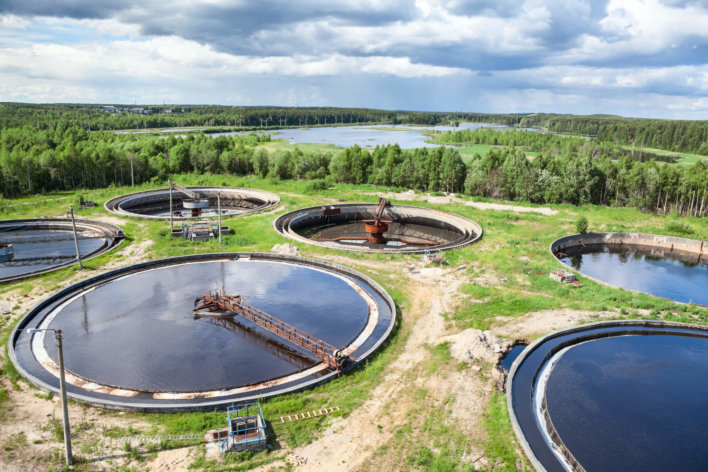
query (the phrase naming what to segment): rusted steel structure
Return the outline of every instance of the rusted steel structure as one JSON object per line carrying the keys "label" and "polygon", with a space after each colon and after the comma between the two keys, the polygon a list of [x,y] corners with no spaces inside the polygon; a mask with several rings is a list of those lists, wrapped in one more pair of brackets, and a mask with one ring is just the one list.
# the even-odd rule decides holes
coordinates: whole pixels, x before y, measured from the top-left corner
{"label": "rusted steel structure", "polygon": [[197,302],[194,311],[196,317],[215,315],[212,311],[221,311],[226,313],[216,315],[218,317],[240,315],[285,340],[310,352],[316,357],[320,359],[328,366],[340,372],[352,359],[333,346],[244,302],[240,295],[227,295],[220,291],[214,291],[203,295]]}
{"label": "rusted steel structure", "polygon": [[[377,209],[373,219],[365,220],[361,220],[365,226],[365,232],[368,233],[368,237],[352,236],[343,236],[332,238],[312,238],[318,241],[348,241],[358,240],[367,241],[371,244],[385,245],[389,242],[399,242],[409,245],[436,246],[441,243],[426,241],[417,241],[398,238],[388,238],[384,236],[393,220],[387,220],[383,219],[385,208],[392,205],[389,201],[380,197]],[[322,213],[326,216],[341,214],[339,208],[330,208],[324,207]]]}
{"label": "rusted steel structure", "polygon": [[388,226],[393,220],[382,220],[385,207],[391,204],[385,198],[379,198],[379,202],[375,216],[373,220],[362,220],[365,224],[365,230],[369,235],[369,242],[376,244],[386,244],[386,238],[382,235],[388,230]]}

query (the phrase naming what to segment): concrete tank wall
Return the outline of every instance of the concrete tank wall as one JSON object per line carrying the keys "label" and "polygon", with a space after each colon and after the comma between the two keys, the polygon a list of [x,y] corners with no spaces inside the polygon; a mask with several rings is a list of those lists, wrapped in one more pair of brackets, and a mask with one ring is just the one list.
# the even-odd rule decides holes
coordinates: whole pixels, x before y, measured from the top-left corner
{"label": "concrete tank wall", "polygon": [[[315,224],[320,224],[325,217],[332,223],[351,221],[358,221],[374,218],[377,210],[377,204],[369,204],[360,203],[310,207],[293,211],[280,216],[274,222],[275,229],[286,236],[299,241],[324,247],[333,248],[325,242],[316,241],[298,234],[297,230]],[[400,223],[413,223],[447,230],[460,234],[457,240],[435,247],[434,250],[454,249],[464,247],[477,241],[481,238],[483,231],[480,225],[473,221],[461,216],[433,209],[400,205],[394,205],[385,209],[383,218],[393,220]],[[351,246],[345,250],[376,252],[419,253],[425,252],[426,248],[395,248],[375,249]],[[341,212],[335,215],[325,216],[325,209],[338,208]]]}
{"label": "concrete tank wall", "polygon": [[[217,201],[217,194],[221,193],[221,204],[224,209],[240,201],[247,201],[257,205],[257,208],[245,209],[243,213],[258,211],[277,205],[280,200],[279,196],[271,192],[257,189],[230,187],[189,187],[189,189],[199,192],[209,199],[210,205],[215,208]],[[157,189],[122,195],[109,200],[103,206],[109,212],[120,215],[148,219],[166,219],[170,216],[159,216],[143,214],[136,210],[147,205],[158,205],[168,209],[169,205],[169,189]],[[173,190],[173,205],[179,205],[187,197],[181,192]]]}
{"label": "concrete tank wall", "polygon": [[563,237],[553,242],[550,246],[551,253],[555,254],[572,248],[613,246],[618,247],[625,246],[633,248],[649,250],[652,255],[663,257],[671,255],[678,257],[693,256],[706,260],[704,255],[708,253],[708,242],[677,237],[637,233],[587,233]]}

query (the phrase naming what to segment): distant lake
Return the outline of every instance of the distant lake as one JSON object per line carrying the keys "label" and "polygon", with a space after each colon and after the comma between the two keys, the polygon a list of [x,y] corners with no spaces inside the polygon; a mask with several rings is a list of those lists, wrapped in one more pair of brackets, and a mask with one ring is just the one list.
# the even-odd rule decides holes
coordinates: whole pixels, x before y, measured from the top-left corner
{"label": "distant lake", "polygon": [[[445,126],[384,125],[360,126],[342,126],[283,129],[269,131],[274,139],[285,139],[291,144],[311,143],[322,144],[330,144],[340,147],[349,147],[356,145],[365,148],[397,144],[403,149],[412,149],[426,147],[438,147],[442,145],[425,142],[430,137],[423,135],[427,131],[433,130],[440,131],[454,131],[468,129],[488,128],[497,129],[512,129],[506,126],[475,123],[460,123],[459,127]],[[212,137],[248,134],[243,132],[212,133]]]}

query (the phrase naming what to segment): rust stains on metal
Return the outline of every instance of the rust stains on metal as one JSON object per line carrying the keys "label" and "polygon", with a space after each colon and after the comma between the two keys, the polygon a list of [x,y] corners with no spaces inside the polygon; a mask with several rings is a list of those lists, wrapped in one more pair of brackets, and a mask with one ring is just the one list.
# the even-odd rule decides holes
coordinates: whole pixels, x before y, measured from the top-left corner
{"label": "rust stains on metal", "polygon": [[352,360],[349,356],[344,355],[339,349],[295,327],[244,302],[240,295],[227,295],[219,291],[213,291],[202,296],[199,305],[194,308],[195,317],[208,316],[209,311],[223,311],[242,316],[283,339],[310,352],[323,361],[326,365],[339,371]]}

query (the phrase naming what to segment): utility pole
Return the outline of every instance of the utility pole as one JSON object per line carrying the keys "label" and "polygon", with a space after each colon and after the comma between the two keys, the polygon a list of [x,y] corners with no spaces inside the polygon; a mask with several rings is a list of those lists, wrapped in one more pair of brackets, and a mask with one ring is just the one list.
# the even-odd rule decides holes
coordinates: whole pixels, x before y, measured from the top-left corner
{"label": "utility pole", "polygon": [[220,196],[220,192],[218,192],[217,195],[217,201],[218,221],[218,226],[219,242],[221,245],[222,241],[222,230],[221,213]]}
{"label": "utility pole", "polygon": [[173,204],[172,187],[172,183],[170,179],[168,179],[169,189],[169,201],[170,221],[170,230],[172,230],[173,226]]}
{"label": "utility pole", "polygon": [[133,159],[133,155],[131,152],[130,157],[131,175],[131,186],[134,187],[134,176]]}
{"label": "utility pole", "polygon": [[83,270],[79,246],[77,233],[74,216],[73,205],[70,205],[70,211],[72,223],[76,254],[77,261],[81,270]]}
{"label": "utility pole", "polygon": [[57,348],[60,373],[60,386],[63,415],[63,427],[65,443],[65,456],[67,468],[72,464],[71,434],[68,413],[68,409],[65,379],[65,373],[63,355],[63,347],[62,342],[63,338],[61,329],[57,329],[54,334]]}
{"label": "utility pole", "polygon": [[61,329],[43,328],[32,328],[27,331],[32,334],[47,331],[53,331],[57,349],[60,375],[60,388],[63,417],[63,426],[65,449],[65,454],[66,470],[69,470],[73,460],[71,442],[71,433],[68,412],[68,406],[65,379],[65,372],[63,356],[63,346],[62,342],[63,338]]}

